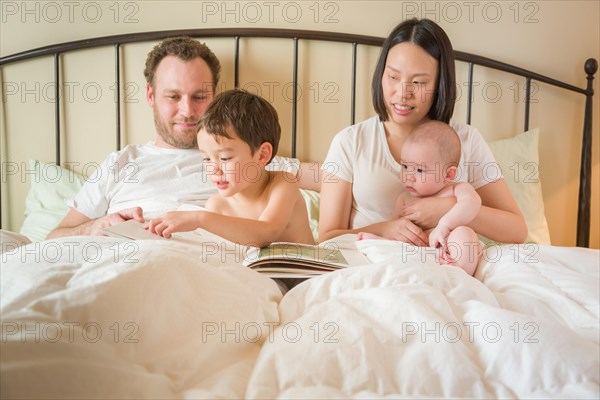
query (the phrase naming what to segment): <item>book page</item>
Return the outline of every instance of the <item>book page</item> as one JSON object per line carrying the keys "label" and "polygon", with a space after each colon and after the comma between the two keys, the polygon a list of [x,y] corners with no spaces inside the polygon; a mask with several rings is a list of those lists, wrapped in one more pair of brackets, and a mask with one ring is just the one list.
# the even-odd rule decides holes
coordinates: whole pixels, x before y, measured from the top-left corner
{"label": "book page", "polygon": [[292,243],[274,243],[268,247],[260,248],[257,261],[267,260],[291,263],[302,260],[318,264],[331,264],[339,266],[349,266],[348,262],[342,253],[334,246],[315,246]]}
{"label": "book page", "polygon": [[137,221],[133,219],[121,223],[107,227],[102,231],[110,236],[128,239],[137,240],[168,240],[160,236],[152,233],[143,228],[144,224]]}
{"label": "book page", "polygon": [[371,263],[363,254],[358,251],[355,244],[357,235],[344,235],[317,245],[312,245],[284,242],[274,243],[267,247],[259,249],[253,247],[247,251],[244,262],[245,266],[262,271],[284,271],[299,270],[304,272],[313,270],[316,274],[352,266],[367,264]]}

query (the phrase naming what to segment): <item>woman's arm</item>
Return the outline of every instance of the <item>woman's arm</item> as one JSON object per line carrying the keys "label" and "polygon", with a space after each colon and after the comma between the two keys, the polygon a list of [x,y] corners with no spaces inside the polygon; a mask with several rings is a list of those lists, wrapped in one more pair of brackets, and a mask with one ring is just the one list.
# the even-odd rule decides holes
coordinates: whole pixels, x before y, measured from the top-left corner
{"label": "woman's arm", "polygon": [[407,219],[403,218],[374,224],[356,229],[350,229],[350,218],[352,203],[352,184],[334,176],[328,176],[325,174],[321,187],[319,230],[319,241],[324,241],[337,236],[348,233],[369,232],[390,239],[397,240],[421,246],[427,246],[427,235],[417,226]]}
{"label": "woman's arm", "polygon": [[478,233],[498,242],[509,243],[523,243],[527,237],[528,231],[525,220],[504,179],[499,180],[480,187],[477,191],[482,201],[482,206],[480,211],[476,218],[468,225]]}
{"label": "woman's arm", "polygon": [[352,184],[335,176],[326,174],[325,178],[321,185],[319,220],[319,241],[321,242],[346,233],[358,233],[358,231],[349,229],[350,217],[352,201]]}

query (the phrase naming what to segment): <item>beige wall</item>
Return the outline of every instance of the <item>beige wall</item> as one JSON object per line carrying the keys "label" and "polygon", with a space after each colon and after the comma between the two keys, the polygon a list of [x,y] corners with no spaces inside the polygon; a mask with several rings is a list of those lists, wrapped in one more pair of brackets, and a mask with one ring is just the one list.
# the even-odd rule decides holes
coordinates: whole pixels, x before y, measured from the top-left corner
{"label": "beige wall", "polygon": [[[585,85],[583,63],[587,57],[600,58],[600,6],[598,1],[465,1],[449,2],[395,1],[285,1],[228,2],[216,1],[75,1],[1,1],[0,52],[3,56],[28,49],[71,40],[133,32],[174,29],[224,27],[266,27],[322,30],[384,36],[402,19],[413,16],[433,18],[446,30],[456,49],[495,58],[580,86]],[[531,127],[541,127],[540,170],[546,209],[553,245],[574,245],[581,129],[583,106],[580,98],[541,85],[532,106]],[[91,162],[99,162],[114,146],[114,93],[111,87],[113,50],[106,48],[69,55],[64,60],[63,80],[70,85],[61,100],[67,116],[64,126],[63,160],[79,163],[80,170]],[[332,136],[349,123],[350,52],[347,46],[302,45],[300,50],[302,102],[299,108],[301,139],[298,152],[301,159],[323,160]],[[3,68],[1,77],[5,92],[2,110],[2,161],[19,163],[30,158],[53,161],[53,138],[42,134],[53,132],[52,74],[45,69],[53,64],[50,58]],[[290,42],[271,41],[242,42],[242,86],[261,93],[276,105],[285,127],[290,125],[291,115],[288,88],[291,81]],[[473,122],[488,139],[508,137],[522,131],[523,82],[476,71],[475,112]],[[153,137],[151,112],[145,104],[142,63],[152,43],[141,43],[123,48],[123,82],[127,87],[124,105],[123,142],[145,142]],[[23,199],[28,183],[26,177],[3,183],[2,197],[7,198],[9,207],[3,207],[3,227],[17,230],[22,221]],[[359,51],[359,75],[357,121],[370,116],[369,82],[378,50],[364,48]],[[600,98],[596,98],[594,106],[593,152],[592,247],[600,247],[598,201]],[[208,42],[225,64],[221,89],[233,87],[232,40],[214,39]],[[465,100],[464,95],[457,107],[456,118],[464,121]],[[483,89],[491,83],[499,90],[493,99]],[[289,142],[286,138],[281,152],[289,154]]]}

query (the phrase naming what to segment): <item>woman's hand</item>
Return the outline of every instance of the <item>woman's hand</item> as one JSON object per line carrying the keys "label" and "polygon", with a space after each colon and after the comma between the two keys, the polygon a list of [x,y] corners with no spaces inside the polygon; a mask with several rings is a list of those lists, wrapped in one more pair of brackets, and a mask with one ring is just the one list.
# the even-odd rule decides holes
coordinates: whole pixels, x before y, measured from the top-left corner
{"label": "woman's hand", "polygon": [[379,223],[374,225],[380,233],[380,235],[387,239],[397,240],[417,246],[428,246],[428,237],[421,228],[406,218],[400,218],[395,220]]}
{"label": "woman's hand", "polygon": [[408,219],[425,230],[434,228],[438,225],[439,221],[456,203],[456,198],[452,196],[450,197],[431,197],[415,199],[406,204],[400,211],[399,217]]}

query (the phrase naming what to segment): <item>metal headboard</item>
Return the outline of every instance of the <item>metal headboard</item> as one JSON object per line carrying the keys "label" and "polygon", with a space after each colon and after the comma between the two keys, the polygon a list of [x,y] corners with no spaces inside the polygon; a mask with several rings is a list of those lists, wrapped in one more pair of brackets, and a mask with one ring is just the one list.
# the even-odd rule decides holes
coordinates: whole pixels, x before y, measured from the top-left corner
{"label": "metal headboard", "polygon": [[[81,40],[52,45],[22,52],[0,58],[0,66],[15,62],[43,56],[53,56],[54,68],[55,98],[59,98],[61,64],[60,55],[72,51],[103,46],[113,46],[115,51],[115,85],[117,98],[121,99],[120,88],[120,45],[138,42],[156,41],[175,36],[188,36],[196,38],[232,38],[235,42],[234,86],[239,87],[239,38],[270,38],[289,39],[293,41],[293,88],[292,111],[292,157],[296,156],[297,129],[298,45],[299,40],[327,41],[351,44],[352,59],[350,123],[355,124],[357,46],[381,46],[385,39],[379,37],[319,31],[257,28],[223,28],[219,29],[194,29],[147,32],[118,35]],[[592,99],[594,92],[592,87],[594,76],[598,68],[597,60],[591,58],[586,61],[584,67],[587,77],[587,88],[581,88],[511,65],[476,55],[455,50],[455,59],[468,64],[468,82],[467,123],[471,122],[474,64],[509,73],[525,78],[525,109],[524,128],[528,131],[532,80],[541,82],[586,96],[580,171],[580,179],[576,245],[582,247],[589,247],[591,201],[592,123]],[[60,166],[60,101],[55,103],[55,122],[56,164]],[[121,105],[117,100],[115,113],[116,117],[116,148],[120,150],[121,136]]]}

